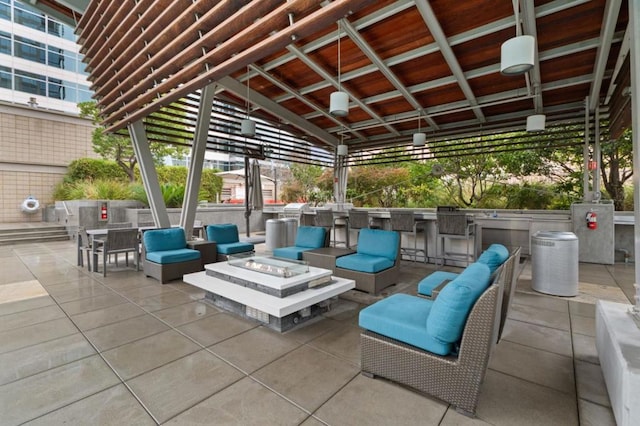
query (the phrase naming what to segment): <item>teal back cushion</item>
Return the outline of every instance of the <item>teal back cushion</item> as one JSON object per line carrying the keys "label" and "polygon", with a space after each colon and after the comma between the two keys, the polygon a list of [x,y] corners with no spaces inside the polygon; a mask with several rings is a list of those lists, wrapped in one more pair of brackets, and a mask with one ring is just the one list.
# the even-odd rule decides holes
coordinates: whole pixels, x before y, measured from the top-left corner
{"label": "teal back cushion", "polygon": [[326,229],[322,227],[304,226],[300,226],[297,231],[295,243],[295,246],[299,247],[312,248],[319,248],[323,247],[325,243]]}
{"label": "teal back cushion", "polygon": [[492,273],[496,271],[503,262],[502,258],[498,252],[487,250],[485,250],[477,260],[477,263],[481,263],[487,265]]}
{"label": "teal back cushion", "polygon": [[207,225],[207,239],[210,241],[214,241],[219,244],[226,244],[230,243],[239,242],[238,227],[234,224],[217,224],[213,225]]}
{"label": "teal back cushion", "polygon": [[372,256],[385,257],[394,262],[398,254],[399,240],[399,234],[394,231],[371,229],[366,228],[360,230],[358,239],[357,250],[358,253]]}
{"label": "teal back cushion", "polygon": [[468,315],[476,301],[489,284],[491,273],[487,265],[480,263],[473,263],[467,267],[463,273],[444,287],[434,302],[427,321],[427,333],[441,343],[456,343],[461,338]]}
{"label": "teal back cushion", "polygon": [[487,249],[487,251],[492,251],[498,253],[499,255],[502,259],[502,263],[507,260],[510,254],[508,248],[501,244],[495,244],[495,243],[490,245]]}
{"label": "teal back cushion", "polygon": [[186,248],[186,239],[184,231],[182,228],[169,228],[165,229],[160,229],[148,230],[144,232],[143,237],[146,252],[148,253],[158,251],[162,251],[182,249]]}

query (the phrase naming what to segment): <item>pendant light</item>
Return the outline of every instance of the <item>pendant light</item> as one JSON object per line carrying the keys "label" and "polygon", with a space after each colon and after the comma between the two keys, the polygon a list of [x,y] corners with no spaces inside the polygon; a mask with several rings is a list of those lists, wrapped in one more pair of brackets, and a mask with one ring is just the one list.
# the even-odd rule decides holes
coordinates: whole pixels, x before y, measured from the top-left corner
{"label": "pendant light", "polygon": [[338,91],[331,93],[330,98],[330,106],[329,113],[338,117],[343,117],[347,116],[349,109],[349,95],[341,90],[341,53],[340,49],[341,29],[341,22],[339,19],[338,24],[338,33],[337,48],[338,62],[337,66],[338,82]]}
{"label": "pendant light", "polygon": [[247,137],[254,137],[256,129],[256,122],[250,119],[250,88],[249,84],[250,80],[250,68],[251,67],[247,66],[247,94],[246,98],[247,106],[247,118],[241,121],[241,135]]}
{"label": "pendant light", "polygon": [[531,115],[527,117],[526,127],[526,131],[531,132],[540,132],[545,130],[546,115],[542,114],[534,114],[536,115]]}
{"label": "pendant light", "polygon": [[519,15],[519,7],[518,0],[513,0],[513,4],[516,24],[516,37],[509,39],[501,45],[501,63],[500,72],[504,75],[516,75],[523,74],[530,70],[534,65],[535,61],[535,37],[528,35],[521,35]]}
{"label": "pendant light", "polygon": [[421,115],[419,112],[418,119],[418,132],[413,134],[413,146],[417,147],[421,147],[425,145],[426,143],[426,134],[422,132],[421,131]]}

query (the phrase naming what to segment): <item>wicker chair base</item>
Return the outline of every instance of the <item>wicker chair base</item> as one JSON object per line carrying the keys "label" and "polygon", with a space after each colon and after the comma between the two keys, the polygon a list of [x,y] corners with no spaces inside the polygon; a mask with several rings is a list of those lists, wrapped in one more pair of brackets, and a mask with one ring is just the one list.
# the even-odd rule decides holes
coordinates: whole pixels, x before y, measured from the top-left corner
{"label": "wicker chair base", "polygon": [[399,260],[392,267],[377,273],[369,273],[336,267],[335,270],[334,275],[342,278],[353,279],[356,284],[355,288],[372,294],[377,294],[385,288],[396,283],[398,279],[400,271],[400,264]]}
{"label": "wicker chair base", "polygon": [[202,263],[200,259],[182,262],[166,264],[159,264],[145,259],[144,264],[144,272],[147,277],[152,277],[158,280],[163,284],[176,279],[182,278],[184,274],[201,271],[202,269]]}
{"label": "wicker chair base", "polygon": [[458,356],[440,356],[390,338],[365,330],[361,331],[361,367],[362,373],[382,377],[407,386],[450,403],[466,415],[475,415],[481,385],[485,375],[497,332],[496,327],[496,319],[500,314],[500,293],[503,289],[495,283],[488,288],[475,304],[468,318],[465,326]]}

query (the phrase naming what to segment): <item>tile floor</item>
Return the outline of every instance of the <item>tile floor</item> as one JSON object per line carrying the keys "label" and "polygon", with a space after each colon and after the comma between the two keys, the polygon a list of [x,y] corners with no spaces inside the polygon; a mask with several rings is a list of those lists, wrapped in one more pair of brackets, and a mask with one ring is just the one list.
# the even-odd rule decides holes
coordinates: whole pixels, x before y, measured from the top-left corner
{"label": "tile floor", "polygon": [[[339,299],[333,310],[296,331],[280,334],[226,313],[203,302],[203,292],[179,281],[164,286],[129,268],[111,269],[106,278],[76,266],[75,242],[56,242],[0,247],[0,389],[0,425],[109,425],[184,424],[337,425],[615,425],[598,361],[594,336],[594,301],[598,298],[626,302],[633,280],[633,265],[581,265],[580,297],[570,298],[546,297],[530,290],[531,273],[528,261],[523,263],[517,292],[501,343],[496,348],[483,386],[476,419],[465,418],[446,404],[381,379],[370,379],[359,374],[359,332],[357,321],[359,309],[376,298],[352,292]],[[399,284],[387,291],[414,293],[419,279],[431,271],[429,266],[407,262],[403,266]]]}

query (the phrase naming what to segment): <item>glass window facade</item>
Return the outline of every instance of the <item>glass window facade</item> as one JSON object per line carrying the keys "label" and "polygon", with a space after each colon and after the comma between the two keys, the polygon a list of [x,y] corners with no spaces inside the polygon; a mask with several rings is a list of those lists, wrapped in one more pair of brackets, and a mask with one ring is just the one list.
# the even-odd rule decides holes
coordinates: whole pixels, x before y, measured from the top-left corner
{"label": "glass window facade", "polygon": [[[54,38],[25,37],[25,31],[16,31],[19,35],[0,31],[0,53],[32,62],[86,76],[85,66],[82,62],[82,55],[74,51],[63,49],[64,43],[56,43]],[[92,92],[88,85],[42,75],[44,71],[43,67],[21,69],[0,66],[0,88],[10,89],[40,96],[76,103],[92,100]],[[0,18],[28,28],[36,30],[58,38],[75,42],[76,38],[73,28],[55,20],[24,2],[16,0],[0,0]]]}

